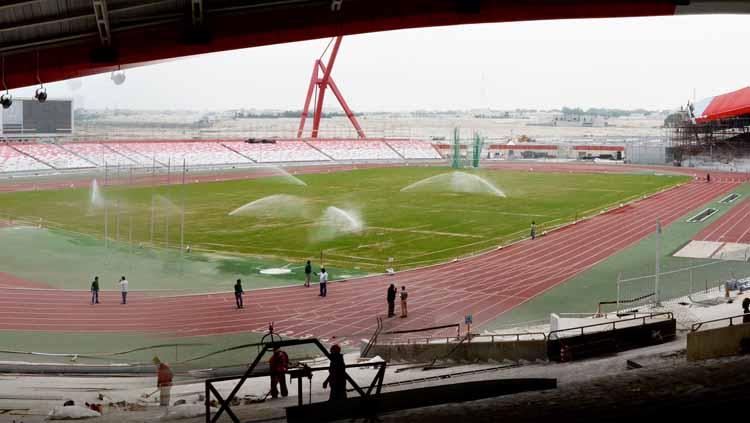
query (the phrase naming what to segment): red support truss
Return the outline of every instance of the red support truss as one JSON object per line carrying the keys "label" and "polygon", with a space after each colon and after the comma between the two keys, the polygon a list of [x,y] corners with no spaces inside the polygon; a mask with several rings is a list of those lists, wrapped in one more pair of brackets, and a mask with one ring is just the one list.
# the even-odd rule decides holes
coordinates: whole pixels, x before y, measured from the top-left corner
{"label": "red support truss", "polygon": [[[328,61],[328,65],[324,65],[322,59],[317,59],[315,62],[300,121],[297,138],[302,138],[306,122],[316,86],[318,89],[318,95],[314,110],[311,138],[316,138],[318,137],[326,89],[330,87],[336,98],[355,129],[359,138],[366,138],[365,134],[352,111],[349,107],[340,91],[331,76],[332,69],[343,37],[339,36],[335,38],[334,46]],[[322,71],[322,77],[319,75]]]}

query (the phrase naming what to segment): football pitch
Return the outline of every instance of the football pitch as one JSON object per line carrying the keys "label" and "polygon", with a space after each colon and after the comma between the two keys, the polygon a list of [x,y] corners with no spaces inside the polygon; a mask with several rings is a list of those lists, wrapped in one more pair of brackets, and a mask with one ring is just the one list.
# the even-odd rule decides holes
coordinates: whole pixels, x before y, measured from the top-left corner
{"label": "football pitch", "polygon": [[[142,248],[158,250],[190,246],[191,254],[226,255],[255,262],[301,266],[307,259],[340,269],[348,269],[359,274],[381,272],[390,266],[400,270],[443,262],[473,254],[528,236],[530,223],[535,221],[540,232],[685,181],[687,177],[634,174],[547,173],[498,170],[462,171],[466,184],[457,184],[451,179],[452,169],[436,167],[401,167],[297,175],[303,183],[284,177],[150,187],[102,186],[93,197],[91,189],[73,189],[0,193],[0,213],[15,220],[102,240],[106,235],[112,245],[122,249]],[[501,197],[490,185],[506,195]]]}

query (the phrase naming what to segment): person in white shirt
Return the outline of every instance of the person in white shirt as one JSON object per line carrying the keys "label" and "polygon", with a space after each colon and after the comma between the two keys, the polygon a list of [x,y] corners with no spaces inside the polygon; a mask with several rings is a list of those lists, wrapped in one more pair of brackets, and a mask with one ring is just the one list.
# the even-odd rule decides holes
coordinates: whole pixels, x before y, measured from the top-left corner
{"label": "person in white shirt", "polygon": [[128,283],[128,282],[125,277],[126,276],[122,276],[120,281],[119,283],[121,291],[122,296],[122,300],[121,304],[127,304]]}
{"label": "person in white shirt", "polygon": [[315,274],[319,276],[320,288],[320,292],[319,296],[324,297],[326,297],[327,293],[327,288],[328,274],[325,269],[326,268],[321,268],[320,274]]}

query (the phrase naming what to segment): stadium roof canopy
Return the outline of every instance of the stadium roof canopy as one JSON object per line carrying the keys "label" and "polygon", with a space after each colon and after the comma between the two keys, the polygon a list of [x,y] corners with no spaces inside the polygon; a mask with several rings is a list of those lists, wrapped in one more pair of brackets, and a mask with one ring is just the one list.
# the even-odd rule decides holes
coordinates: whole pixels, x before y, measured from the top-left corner
{"label": "stadium roof canopy", "polygon": [[713,97],[706,98],[695,103],[693,113],[696,122],[701,123],[717,120],[731,118],[746,115],[750,115],[750,87],[746,87],[738,90]]}
{"label": "stadium roof canopy", "polygon": [[204,53],[342,35],[408,28],[478,23],[550,19],[619,17],[712,13],[750,13],[750,3],[741,1],[679,0],[403,0],[2,0],[0,4],[0,56],[4,56],[6,85],[10,88],[37,84],[37,75],[42,82],[56,81],[145,64],[151,62]]}

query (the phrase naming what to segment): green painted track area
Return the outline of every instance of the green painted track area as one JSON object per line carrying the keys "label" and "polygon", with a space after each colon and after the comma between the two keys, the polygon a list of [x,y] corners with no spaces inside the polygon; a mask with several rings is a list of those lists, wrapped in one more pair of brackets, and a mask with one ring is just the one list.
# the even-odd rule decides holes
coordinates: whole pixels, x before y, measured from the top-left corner
{"label": "green painted track area", "polygon": [[[541,321],[549,318],[550,311],[576,313],[592,313],[596,311],[598,301],[617,300],[617,280],[619,275],[626,281],[621,284],[621,299],[633,299],[654,292],[654,278],[656,259],[656,235],[651,235],[632,246],[612,256],[568,281],[517,307],[486,326],[487,329],[499,328],[521,322]],[[661,240],[661,260],[660,295],[662,299],[678,298],[716,286],[728,278],[750,276],[750,263],[737,261],[723,261],[674,257],[672,255],[690,241],[700,231],[719,219],[742,201],[729,204],[718,203],[729,193],[715,197],[711,202],[691,211],[663,229]],[[698,223],[688,223],[686,220],[708,207],[718,208],[718,212],[705,221]],[[744,197],[750,193],[750,184],[746,183],[730,192],[741,193]],[[692,283],[690,270],[679,271],[692,267]]]}

